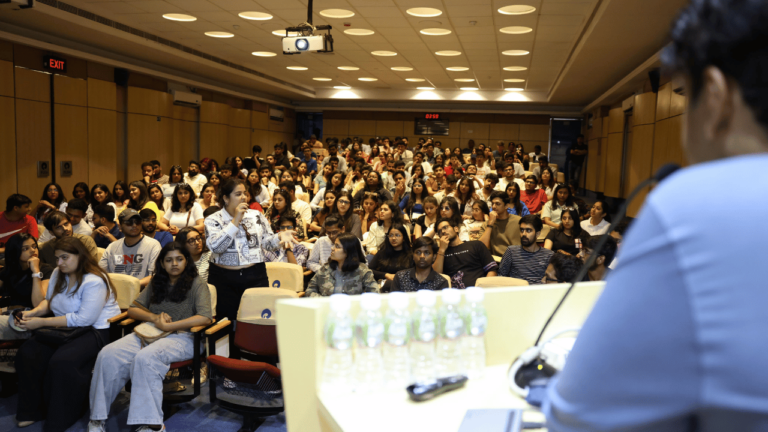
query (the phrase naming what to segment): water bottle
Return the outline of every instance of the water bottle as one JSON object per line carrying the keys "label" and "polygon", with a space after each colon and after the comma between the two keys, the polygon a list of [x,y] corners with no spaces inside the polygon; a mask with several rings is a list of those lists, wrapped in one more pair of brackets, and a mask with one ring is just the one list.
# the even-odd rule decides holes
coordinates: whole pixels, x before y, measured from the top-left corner
{"label": "water bottle", "polygon": [[380,312],[381,304],[381,296],[376,293],[363,293],[360,298],[361,311],[356,320],[355,324],[356,342],[357,340],[354,376],[355,391],[364,393],[380,389],[383,384],[383,378],[382,371],[383,367],[382,346],[384,335],[384,322]]}
{"label": "water bottle", "polygon": [[417,308],[412,317],[412,339],[410,347],[411,361],[411,370],[412,382],[421,384],[435,382],[435,340],[437,333],[437,317],[435,309],[436,299],[436,292],[429,290],[418,290],[416,296]]}
{"label": "water bottle", "polygon": [[462,356],[467,375],[470,379],[482,377],[486,362],[486,356],[484,338],[487,325],[487,315],[482,303],[484,298],[484,292],[482,288],[470,287],[465,290],[466,303],[463,311],[463,315],[465,327],[465,335],[462,339]]}
{"label": "water bottle", "polygon": [[353,322],[350,314],[351,300],[347,294],[333,294],[330,298],[330,313],[326,321],[324,334],[327,347],[325,357],[321,387],[322,391],[337,394],[349,393],[352,389],[351,384],[351,379],[353,367]]}
{"label": "water bottle", "polygon": [[461,298],[461,292],[457,289],[451,288],[447,288],[442,290],[441,296],[443,304],[438,313],[439,325],[439,336],[437,342],[436,354],[437,360],[437,377],[440,378],[464,374],[461,347],[461,340],[464,333],[464,323],[459,309],[459,305]]}
{"label": "water bottle", "polygon": [[410,364],[408,343],[410,338],[411,328],[411,321],[407,311],[409,302],[408,296],[403,292],[394,292],[389,295],[389,309],[385,316],[385,342],[383,346],[384,357],[386,361],[384,365],[384,377],[387,388],[402,389],[410,385]]}

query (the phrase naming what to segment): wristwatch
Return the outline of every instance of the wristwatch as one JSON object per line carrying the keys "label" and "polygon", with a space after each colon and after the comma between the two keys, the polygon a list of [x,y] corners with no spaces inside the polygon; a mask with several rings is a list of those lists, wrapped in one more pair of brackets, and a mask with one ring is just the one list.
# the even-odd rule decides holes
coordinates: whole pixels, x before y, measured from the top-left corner
{"label": "wristwatch", "polygon": [[32,273],[31,277],[41,279],[43,278],[43,274],[42,272],[38,272],[36,273]]}

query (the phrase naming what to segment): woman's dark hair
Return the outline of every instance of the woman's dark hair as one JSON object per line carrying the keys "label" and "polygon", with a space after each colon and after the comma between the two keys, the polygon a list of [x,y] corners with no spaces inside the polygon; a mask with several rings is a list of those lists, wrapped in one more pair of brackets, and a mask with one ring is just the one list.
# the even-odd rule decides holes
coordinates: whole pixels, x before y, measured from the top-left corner
{"label": "woman's dark hair", "polygon": [[[455,191],[455,196],[457,200],[462,204],[466,205],[473,196],[475,192],[474,182],[470,178],[465,176],[466,177],[462,177]],[[469,188],[468,192],[466,194],[462,194],[461,187],[463,183],[467,184]]]}
{"label": "woman's dark hair", "polygon": [[[190,254],[184,245],[176,241],[166,244],[161,250],[156,261],[154,273],[150,282],[152,289],[152,295],[149,303],[157,304],[166,300],[171,302],[178,303],[186,299],[194,280],[198,275],[197,268]],[[177,280],[175,284],[171,285],[169,276],[162,263],[169,252],[177,251],[183,255],[186,261],[186,265],[183,271]]]}
{"label": "woman's dark hair", "polygon": [[518,216],[522,216],[522,211],[523,205],[520,198],[521,191],[519,186],[515,181],[508,183],[505,192],[509,197],[509,189],[514,187],[515,191],[515,197],[510,199],[510,203],[515,210]]}
{"label": "woman's dark hair", "polygon": [[[348,232],[339,234],[337,240],[341,245],[346,257],[341,267],[341,272],[351,272],[357,270],[360,264],[366,262],[366,259],[361,249],[359,240],[356,235]],[[331,269],[336,270],[338,266],[338,263],[330,258],[328,262]]]}
{"label": "woman's dark hair", "polygon": [[573,197],[570,190],[569,186],[565,184],[558,184],[554,190],[553,197],[551,201],[552,210],[554,211],[558,207],[560,207],[558,197],[557,195],[560,190],[567,190],[568,196],[566,199],[564,207],[573,207],[575,206]]}
{"label": "woman's dark hair", "polygon": [[372,173],[376,175],[378,180],[376,184],[373,188],[371,188],[367,181],[367,177],[364,182],[365,186],[364,186],[363,190],[371,192],[377,192],[383,188],[383,184],[380,173],[374,170],[371,170],[368,175],[369,177]]}
{"label": "woman's dark hair", "polygon": [[[548,166],[541,170],[539,176],[540,174],[539,185],[543,188],[544,186],[548,187],[552,187],[557,185],[557,182],[555,177],[552,171],[551,167]],[[550,175],[550,179],[549,184],[545,185],[543,183],[543,174],[546,170]]]}
{"label": "woman's dark hair", "polygon": [[604,200],[599,199],[594,202],[593,206],[598,203],[600,203],[602,207],[603,211],[604,214],[603,219],[610,223],[612,222],[612,218],[611,213],[612,213],[612,209],[608,203]]}
{"label": "woman's dark hair", "polygon": [[[380,264],[384,267],[396,267],[402,270],[413,267],[413,252],[409,233],[403,224],[393,224],[388,231],[384,243],[383,248],[377,254]],[[396,251],[389,241],[389,234],[394,231],[399,231],[403,238],[402,251]]]}
{"label": "woman's dark hair", "polygon": [[[404,213],[409,215],[409,218],[412,214],[413,208],[416,204],[417,199],[420,199],[422,202],[422,209],[423,207],[423,201],[428,195],[426,183],[423,178],[418,178],[413,181],[413,183],[411,187],[411,191],[408,196],[408,201],[404,210]],[[417,195],[414,191],[414,187],[418,182],[422,187],[422,192]]]}
{"label": "woman's dark hair", "polygon": [[[57,211],[59,209],[62,203],[67,201],[63,192],[61,186],[56,183],[50,183],[45,186],[42,195],[41,200],[45,200],[50,202],[51,204],[55,206]],[[58,196],[55,200],[51,201],[47,196],[48,190],[52,185],[58,190]],[[41,214],[47,212],[48,208],[46,207],[38,211],[36,216],[39,220]]]}
{"label": "woman's dark hair", "polygon": [[[216,189],[214,185],[210,183],[206,183],[201,189],[201,193],[200,196],[201,200],[203,198],[203,194],[206,189],[210,187],[213,187],[214,189],[214,195]],[[211,202],[214,204],[217,202],[215,200]]]}
{"label": "woman's dark hair", "polygon": [[[177,233],[175,237],[175,241],[182,245],[186,246],[187,237],[190,232],[194,232],[202,236],[203,234],[195,228],[191,226],[188,226],[183,228]],[[205,243],[207,242],[203,241],[203,252],[208,248]]]}
{"label": "woman's dark hair", "polygon": [[[121,180],[117,180],[113,186],[112,192],[112,196],[113,202],[119,198],[121,206],[125,200],[130,198],[128,193],[130,192],[129,187],[125,182]],[[120,198],[115,191],[117,186],[119,186],[122,188],[123,194]]]}
{"label": "woman's dark hair", "polygon": [[[325,216],[329,215],[334,209],[335,211],[336,205],[335,200],[337,199],[340,194],[341,193],[331,189],[331,190],[326,189],[323,195],[323,205],[321,209],[318,213],[319,214]],[[334,202],[333,207],[329,208],[325,206],[325,197],[329,194],[330,194],[334,196]]]}
{"label": "woman's dark hair", "polygon": [[[105,205],[109,203],[114,202],[113,195],[105,184],[97,183],[91,189],[90,193],[91,203],[96,205],[101,204],[105,204]],[[98,202],[95,198],[95,193],[98,189],[105,193],[105,198],[103,202]]]}
{"label": "woman's dark hair", "polygon": [[20,274],[22,271],[20,257],[21,257],[23,244],[28,240],[33,240],[38,247],[37,239],[33,235],[26,233],[20,233],[14,235],[8,239],[5,245],[5,264],[10,271],[15,274]]}
{"label": "woman's dark hair", "polygon": [[[411,170],[411,178],[414,179],[419,179],[425,176],[423,166],[420,164],[416,165],[414,165]],[[417,169],[421,171],[420,172],[419,174],[415,174]]]}
{"label": "woman's dark hair", "polygon": [[[340,171],[333,171],[329,178],[327,180],[326,186],[326,190],[332,189],[340,193],[343,191],[344,183],[344,174]],[[338,186],[333,187],[332,182],[333,177],[337,174],[341,176],[341,180]],[[338,194],[337,197],[338,199]]]}
{"label": "woman's dark hair", "polygon": [[561,222],[557,229],[564,232],[564,225],[562,221],[562,216],[568,213],[573,221],[573,226],[571,229],[571,236],[574,238],[580,237],[583,231],[580,224],[580,216],[579,211],[574,208],[567,208],[562,210],[561,217]]}
{"label": "woman's dark hair", "polygon": [[209,161],[209,166],[210,170],[214,172],[218,172],[220,168],[219,164],[216,160],[211,158]]}
{"label": "woman's dark hair", "polygon": [[[459,210],[459,203],[454,197],[450,196],[444,198],[440,204],[441,208],[444,205],[448,205],[452,212],[452,216],[449,218],[457,225],[455,226],[460,226],[463,221],[462,213]],[[443,218],[439,210],[438,212],[438,220]],[[437,225],[434,226],[437,227]]]}
{"label": "woman's dark hair", "polygon": [[[111,294],[117,295],[111,280],[106,272],[101,269],[93,257],[80,240],[72,236],[56,239],[54,245],[54,251],[59,250],[79,256],[78,265],[74,273],[76,280],[76,285],[69,295],[72,296],[78,291],[86,274],[90,273],[100,278],[105,284],[107,288],[106,298],[109,299]],[[58,294],[67,291],[67,281],[63,274],[60,274],[56,282],[51,300]]]}
{"label": "woman's dark hair", "polygon": [[[130,183],[129,187],[136,187],[139,191],[139,197],[135,200],[131,197],[127,207],[135,210],[140,211],[149,201],[148,189],[147,188],[143,181],[135,181]],[[130,192],[130,189],[127,190]]]}
{"label": "woman's dark hair", "polygon": [[172,197],[171,212],[178,212],[182,209],[182,205],[178,197],[178,193],[181,191],[187,191],[190,195],[188,201],[184,204],[183,209],[185,212],[191,210],[195,203],[197,197],[193,189],[189,184],[183,183],[179,183],[175,188]]}
{"label": "woman's dark hair", "polygon": [[226,204],[224,198],[229,196],[236,188],[238,185],[242,185],[243,183],[242,181],[234,178],[230,178],[225,184],[220,184],[220,190],[217,196],[219,207],[223,209],[226,208]]}
{"label": "woman's dark hair", "polygon": [[560,283],[564,283],[569,282],[576,276],[583,265],[583,261],[576,256],[572,256],[559,253],[554,253],[550,259],[550,263],[553,267],[556,279]]}
{"label": "woman's dark hair", "polygon": [[[293,214],[290,195],[285,189],[278,189],[274,191],[272,203],[267,210],[265,215],[271,225],[273,231],[275,233],[280,221],[284,216]],[[276,209],[275,204],[275,199],[278,195],[284,198],[285,203],[285,207],[281,210]]]}
{"label": "woman's dark hair", "polygon": [[208,176],[208,182],[212,184],[211,180],[214,176],[215,177],[219,180],[219,189],[222,185],[223,187],[223,182],[221,176],[218,172],[211,172]]}
{"label": "woman's dark hair", "polygon": [[[336,215],[344,221],[344,225],[348,232],[352,229],[352,216],[355,214],[352,208],[353,198],[351,193],[343,189],[337,196],[336,200],[333,207],[333,211],[331,213]],[[345,214],[341,214],[338,209],[338,204],[339,200],[344,197],[347,198],[350,203]]]}
{"label": "woman's dark hair", "polygon": [[[155,183],[148,185],[147,190],[148,200],[155,203],[157,205],[158,209],[162,210],[163,208],[164,200],[165,200],[162,189],[162,186],[156,183]],[[150,195],[149,195],[152,189],[157,189],[160,191],[161,195],[159,202],[152,199]]]}
{"label": "woman's dark hair", "polygon": [[173,183],[173,180],[172,182],[174,172],[178,172],[180,179],[178,183],[179,183],[183,182],[184,176],[184,174],[182,168],[178,165],[173,165],[170,169],[168,173],[169,183]]}
{"label": "woman's dark hair", "polygon": [[75,192],[78,188],[84,191],[84,195],[82,199],[87,203],[90,204],[91,202],[90,198],[91,199],[89,194],[90,190],[86,182],[80,182],[76,183],[73,189],[73,197],[77,198]]}
{"label": "woman's dark hair", "polygon": [[[479,200],[472,204],[474,205],[472,206],[477,205],[482,213],[485,215],[489,215],[490,211],[488,206],[486,202],[482,200]],[[508,198],[507,195],[497,191],[500,195],[502,195]],[[491,199],[494,198],[492,194]]]}
{"label": "woman's dark hair", "polygon": [[[439,166],[439,167],[444,168],[445,162],[445,157],[443,154],[439,154],[434,156],[435,162],[433,168],[433,169]],[[438,163],[438,158],[441,161],[439,162]]]}
{"label": "woman's dark hair", "polygon": [[[389,208],[392,213],[391,225],[400,224],[404,224],[404,216],[402,211],[395,201],[390,200],[383,202],[380,206],[380,208],[385,205]],[[379,220],[379,225],[383,227],[383,221]]]}

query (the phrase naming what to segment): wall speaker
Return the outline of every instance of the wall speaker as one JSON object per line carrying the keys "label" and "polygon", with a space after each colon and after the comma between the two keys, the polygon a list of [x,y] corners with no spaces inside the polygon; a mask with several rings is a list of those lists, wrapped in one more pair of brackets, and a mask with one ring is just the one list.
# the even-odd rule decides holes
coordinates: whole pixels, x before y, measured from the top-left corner
{"label": "wall speaker", "polygon": [[127,87],[130,72],[126,69],[118,68],[114,68],[114,82],[120,86]]}
{"label": "wall speaker", "polygon": [[658,93],[658,92],[660,85],[660,71],[657,69],[653,70],[648,72],[648,73],[651,86],[653,93]]}

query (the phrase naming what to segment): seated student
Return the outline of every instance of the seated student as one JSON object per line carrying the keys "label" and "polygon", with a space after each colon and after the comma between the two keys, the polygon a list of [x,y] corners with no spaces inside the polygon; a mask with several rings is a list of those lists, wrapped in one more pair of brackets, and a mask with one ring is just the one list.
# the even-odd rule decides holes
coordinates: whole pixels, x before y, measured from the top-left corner
{"label": "seated student", "polygon": [[129,188],[127,184],[121,180],[117,180],[113,186],[112,195],[114,203],[116,207],[116,214],[119,215],[127,206],[130,202]]}
{"label": "seated student", "polygon": [[539,144],[534,147],[534,152],[531,152],[528,156],[530,160],[530,161],[534,163],[539,161],[541,157],[546,157],[546,154],[545,154],[541,152],[542,148]]}
{"label": "seated student", "polygon": [[325,220],[335,207],[335,201],[337,196],[337,192],[333,190],[327,190],[324,194],[322,207],[320,209],[313,218],[312,222],[308,228],[308,237],[318,237],[322,235],[324,222]]}
{"label": "seated student", "polygon": [[332,247],[339,234],[345,232],[344,220],[337,215],[331,214],[325,218],[323,231],[324,235],[320,236],[314,244],[306,263],[306,267],[305,276],[310,276],[319,271],[322,266],[327,262],[330,256]]}
{"label": "seated student", "polygon": [[177,185],[171,197],[171,205],[163,216],[162,223],[167,226],[170,234],[175,235],[183,228],[190,226],[194,227],[199,231],[204,230],[204,223],[203,210],[199,203],[196,202],[196,194],[190,185],[182,183]]}
{"label": "seated student", "polygon": [[180,184],[184,184],[184,177],[182,169],[179,165],[175,165],[170,168],[169,175],[168,174],[169,180],[167,183],[161,185],[162,194],[165,199],[171,199],[176,188]]}
{"label": "seated student", "polygon": [[577,210],[571,209],[565,209],[562,213],[560,225],[556,229],[551,229],[544,243],[544,248],[552,250],[554,252],[559,252],[578,256],[583,246],[584,241],[590,237],[588,233],[582,229],[578,222],[579,218],[579,214]]}
{"label": "seated student", "polygon": [[152,167],[152,163],[148,161],[141,163],[140,169],[141,167],[142,177],[143,183],[147,186],[157,182],[157,180],[153,178],[154,172]]}
{"label": "seated student", "polygon": [[214,185],[210,183],[206,183],[202,189],[202,193],[201,197],[197,201],[200,205],[204,212],[206,210],[212,206],[216,206],[217,199],[216,198],[216,191]]}
{"label": "seated student", "polygon": [[452,196],[455,190],[458,179],[456,175],[450,174],[445,177],[445,180],[442,184],[442,189],[433,195],[437,201],[439,205],[440,205],[445,197]]}
{"label": "seated student", "polygon": [[325,191],[334,190],[337,194],[337,198],[340,193],[344,190],[343,185],[343,174],[337,171],[332,173],[330,177],[330,183],[323,187],[319,191],[311,201],[310,206],[313,211],[318,211],[321,205],[321,200],[324,200]]}
{"label": "seated student", "polygon": [[490,197],[495,188],[498,183],[499,179],[496,173],[488,173],[485,177],[483,181],[483,187],[477,190],[476,192],[479,198],[479,200],[487,203],[490,202]]}
{"label": "seated student", "polygon": [[113,196],[106,184],[96,183],[92,188],[90,194],[91,198],[90,200],[92,209],[93,208],[94,210],[96,206],[101,205],[106,205],[110,206],[114,209],[115,217],[114,222],[118,221],[116,218],[119,213],[118,208],[114,201],[115,201]]}
{"label": "seated student", "polygon": [[162,186],[168,183],[169,179],[168,175],[163,174],[162,170],[162,166],[158,160],[153,160],[149,162],[152,164],[152,178],[153,182],[158,184]]}
{"label": "seated student", "polygon": [[293,181],[284,181],[279,184],[281,189],[286,190],[290,196],[290,203],[291,207],[297,214],[301,216],[303,228],[306,231],[306,224],[312,220],[312,210],[309,204],[296,196],[296,187],[297,187]]}
{"label": "seated student", "polygon": [[225,164],[220,167],[219,173],[221,177],[221,184],[226,184],[228,180],[232,179],[233,177],[234,168],[232,164]]}
{"label": "seated student", "polygon": [[69,217],[73,228],[73,233],[89,236],[91,235],[92,231],[86,220],[86,214],[89,207],[88,203],[82,199],[76,198],[69,201],[68,206],[65,212]]}
{"label": "seated student", "polygon": [[539,246],[536,241],[543,227],[541,219],[534,215],[528,215],[519,219],[520,237],[521,245],[510,245],[504,253],[499,270],[499,276],[509,277],[526,280],[530,285],[542,283],[548,264],[554,252]]}
{"label": "seated student", "polygon": [[493,255],[502,256],[510,245],[521,245],[521,237],[519,224],[520,216],[512,215],[506,211],[509,203],[509,199],[508,195],[502,192],[496,191],[491,195],[492,210],[489,215],[487,227],[480,240],[490,251]]}
{"label": "seated student", "polygon": [[39,251],[41,260],[48,265],[55,266],[56,262],[54,245],[56,240],[66,237],[73,237],[79,239],[95,260],[98,256],[97,248],[93,239],[89,236],[73,233],[72,226],[68,215],[59,211],[53,211],[47,215],[44,223],[46,230],[52,234],[55,238],[41,245]]}
{"label": "seated student", "polygon": [[[560,224],[562,211],[568,208],[577,210],[578,211],[582,210],[574,202],[568,186],[564,184],[560,184],[555,187],[552,200],[547,201],[542,210],[541,216],[544,223],[553,228],[557,228]],[[579,223],[580,219],[576,221]]]}
{"label": "seated student", "polygon": [[[263,251],[265,262],[285,262],[298,265],[305,268],[307,259],[309,255],[309,250],[302,244],[297,242],[292,244],[282,244],[280,249],[271,251],[267,250]],[[288,230],[298,231],[298,219],[296,213],[290,213],[283,216],[277,221],[277,225],[273,230],[275,233]]]}
{"label": "seated student", "polygon": [[207,219],[208,217],[221,210],[221,209],[218,205],[214,205],[209,207],[204,211],[203,216]]}
{"label": "seated student", "polygon": [[547,195],[548,200],[553,200],[554,196],[555,189],[558,184],[553,176],[552,170],[550,167],[546,167],[541,171],[541,175],[539,179],[539,183],[538,188],[544,190]]}
{"label": "seated student", "polygon": [[414,178],[411,188],[411,192],[405,196],[399,204],[400,209],[403,211],[406,221],[411,223],[416,219],[424,214],[424,200],[428,195],[426,184],[423,178]]}
{"label": "seated student", "polygon": [[135,181],[130,183],[129,190],[130,201],[125,208],[136,210],[134,211],[138,212],[146,208],[153,211],[157,220],[161,222],[164,212],[161,207],[158,207],[157,204],[149,199],[149,195],[146,187],[141,181]]}
{"label": "seated student", "polygon": [[207,283],[208,279],[209,264],[210,258],[212,252],[205,247],[204,239],[200,231],[193,227],[185,227],[180,230],[175,239],[176,242],[185,246],[190,255],[192,260],[195,264],[200,278]]}
{"label": "seated student", "polygon": [[362,208],[359,212],[361,219],[361,229],[364,237],[373,224],[378,221],[379,206],[380,200],[377,194],[368,193],[365,196],[362,203]]}
{"label": "seated student", "polygon": [[352,202],[353,198],[351,193],[344,191],[338,195],[335,203],[335,207],[332,213],[340,217],[344,222],[346,232],[354,234],[361,240],[363,239],[361,225],[362,223],[359,216],[352,209]]}
{"label": "seated student", "polygon": [[392,195],[388,190],[384,188],[383,182],[380,174],[376,170],[371,170],[365,177],[365,186],[353,195],[353,208],[361,208],[364,197],[368,194],[374,194],[378,196],[379,201],[383,202],[392,199]]}
{"label": "seated student", "polygon": [[374,277],[377,281],[384,282],[381,292],[390,292],[391,282],[398,271],[413,267],[414,263],[410,237],[404,225],[397,224],[393,224],[389,230],[383,246],[376,254],[371,261],[369,267],[373,271]]}
{"label": "seated student", "polygon": [[305,235],[304,222],[302,217],[291,208],[290,204],[291,195],[286,189],[280,189],[275,191],[271,206],[264,212],[264,215],[268,221],[273,232],[275,233],[279,231],[278,227],[280,220],[290,215],[294,217],[299,228],[295,230],[298,241],[305,241]]}
{"label": "seated student", "polygon": [[587,280],[592,281],[599,281],[604,280],[610,270],[609,266],[613,261],[618,247],[615,239],[609,236],[605,244],[599,251],[594,251],[600,239],[599,235],[587,239],[582,250],[581,258],[585,263],[592,253],[598,253],[595,263],[590,268],[587,274]]}
{"label": "seated student", "polygon": [[[162,191],[162,187],[158,184],[151,184],[147,189],[149,201],[153,203],[164,213],[168,211],[170,206],[170,199],[165,198]],[[157,219],[161,221],[161,217]]]}
{"label": "seated student", "polygon": [[606,218],[610,215],[610,208],[605,201],[599,200],[594,203],[589,212],[589,219],[583,220],[580,223],[581,227],[592,236],[598,236],[604,234],[609,229],[610,223]]}
{"label": "seated student", "polygon": [[557,179],[557,169],[553,167],[549,166],[547,156],[539,156],[538,159],[538,165],[532,170],[533,174],[537,179],[541,179],[541,171],[546,168],[550,168],[553,179]]}
{"label": "seated student", "polygon": [[583,261],[580,257],[559,253],[554,253],[551,258],[545,272],[545,276],[539,281],[543,284],[570,283],[577,274],[583,265]]}
{"label": "seated student", "polygon": [[140,280],[142,288],[147,286],[154,271],[156,258],[162,247],[157,240],[145,236],[142,231],[142,218],[139,213],[132,209],[126,209],[118,217],[124,237],[110,244],[106,249],[99,262],[101,268],[110,273],[118,273],[133,276]]}
{"label": "seated student", "polygon": [[343,293],[351,295],[367,292],[379,292],[380,285],[376,282],[373,273],[365,264],[366,259],[360,247],[359,239],[353,233],[343,233],[338,236],[333,244],[328,262],[319,269],[311,280],[306,290],[306,297],[327,296],[336,293]]}
{"label": "seated student", "polygon": [[203,187],[208,181],[205,175],[200,172],[200,166],[198,162],[192,159],[189,163],[188,172],[184,174],[182,182],[190,185],[197,196],[201,195]]}
{"label": "seated student", "polygon": [[508,195],[509,199],[509,203],[506,210],[509,214],[523,217],[529,215],[530,213],[526,204],[521,201],[520,196],[520,188],[517,183],[510,183],[504,192]]}
{"label": "seated student", "polygon": [[245,186],[250,195],[252,200],[259,203],[262,208],[266,208],[271,204],[270,200],[271,196],[270,190],[268,186],[262,183],[258,170],[252,169],[246,177]]}
{"label": "seated student", "polygon": [[541,212],[544,205],[548,200],[545,190],[537,189],[538,181],[536,177],[530,174],[525,180],[525,190],[520,193],[520,198],[527,207],[531,215],[532,214],[538,214]]}
{"label": "seated student", "polygon": [[404,197],[410,192],[410,187],[407,181],[407,177],[404,171],[400,170],[396,170],[393,174],[393,178],[395,185],[391,191],[392,195],[392,200],[397,203],[401,202]]}
{"label": "seated student", "polygon": [[50,211],[59,211],[64,212],[68,204],[62,189],[57,183],[49,183],[43,190],[42,196],[31,213],[35,218],[39,225],[43,223],[45,218]]}
{"label": "seated student", "polygon": [[370,226],[367,238],[364,244],[369,255],[374,255],[380,250],[384,243],[386,235],[394,224],[405,225],[404,216],[399,206],[393,201],[388,201],[381,204],[379,208],[379,216],[377,221]]}
{"label": "seated student", "polygon": [[5,251],[5,245],[11,236],[17,233],[23,233],[32,235],[35,239],[39,238],[38,227],[36,220],[29,214],[31,201],[27,196],[19,194],[13,194],[7,197],[5,211],[0,212],[0,258]]}
{"label": "seated student", "polygon": [[424,199],[424,214],[418,218],[413,223],[413,230],[414,228],[413,237],[416,239],[422,236],[429,230],[434,231],[434,224],[438,218],[438,202],[434,196],[429,196]]}
{"label": "seated student", "polygon": [[86,182],[79,182],[74,185],[72,196],[77,199],[81,199],[86,202],[87,207],[84,218],[86,224],[91,228],[93,228],[92,218],[93,214],[92,209],[90,193],[90,190]]}
{"label": "seated student", "polygon": [[165,431],[162,406],[163,392],[163,380],[172,363],[193,358],[195,348],[200,350],[201,346],[195,346],[193,335],[189,331],[192,327],[208,325],[212,322],[211,296],[206,282],[199,276],[192,257],[184,245],[174,242],[163,247],[159,254],[156,269],[150,283],[128,309],[129,318],[150,323],[159,330],[171,333],[147,345],[134,332],[102,348],[97,358],[90,387],[90,414],[89,431],[105,431],[105,424],[112,404],[130,378],[132,384],[127,425],[146,425],[137,430],[147,432],[153,430]]}
{"label": "seated student", "polygon": [[115,217],[114,207],[108,205],[100,204],[95,207],[93,219],[95,227],[91,235],[97,247],[106,249],[111,243],[119,239],[123,238],[123,234],[120,230],[116,223],[114,223]]}
{"label": "seated student", "polygon": [[437,257],[438,246],[430,237],[419,237],[413,243],[413,254],[414,268],[401,270],[396,273],[392,281],[391,288],[391,292],[398,291],[413,292],[424,289],[431,290],[441,290],[448,287],[448,281],[433,269],[434,262]]}
{"label": "seated student", "polygon": [[480,240],[487,228],[489,213],[489,208],[485,201],[476,201],[472,207],[472,214],[471,219],[465,219],[463,222],[469,235],[470,240]]}
{"label": "seated student", "polygon": [[[37,307],[44,297],[51,274],[55,268],[47,264],[41,263],[38,257],[38,246],[37,239],[30,234],[20,233],[10,237],[6,244],[6,251],[5,266],[0,271],[0,296],[9,298],[10,305],[31,308]],[[0,320],[0,340],[6,340],[25,339],[30,337],[31,333],[16,331],[10,327],[8,317],[2,316]]]}
{"label": "seated student", "polygon": [[314,184],[313,193],[315,197],[319,193],[320,189],[325,188],[331,177],[334,172],[332,165],[327,165],[323,167],[322,172],[315,175],[313,181]]}
{"label": "seated student", "polygon": [[145,236],[153,239],[159,242],[161,247],[163,247],[174,240],[171,233],[167,231],[158,231],[159,224],[154,212],[150,209],[144,209],[138,212],[142,220],[142,231]]}
{"label": "seated student", "polygon": [[79,328],[83,334],[57,346],[45,341],[42,334],[35,333],[19,348],[15,362],[19,383],[19,393],[16,417],[19,426],[24,427],[45,419],[44,431],[65,431],[81,417],[87,399],[92,370],[98,353],[109,341],[109,319],[120,313],[113,285],[105,272],[99,268],[89,252],[77,238],[65,237],[55,241],[55,252],[57,267],[52,273],[45,298],[32,310],[23,312],[21,320],[16,323],[21,328],[28,331],[55,327]]}
{"label": "seated student", "polygon": [[452,278],[452,287],[460,289],[475,286],[477,278],[496,276],[498,267],[487,247],[481,241],[462,241],[459,236],[460,224],[453,218],[441,218],[436,224],[437,232],[439,236],[437,257],[432,267],[436,272],[445,274]]}

